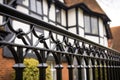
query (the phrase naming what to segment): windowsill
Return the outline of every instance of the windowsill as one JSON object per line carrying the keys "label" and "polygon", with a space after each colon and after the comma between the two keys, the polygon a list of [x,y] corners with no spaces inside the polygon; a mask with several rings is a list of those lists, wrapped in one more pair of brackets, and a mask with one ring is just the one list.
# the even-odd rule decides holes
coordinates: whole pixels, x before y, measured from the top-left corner
{"label": "windowsill", "polygon": [[89,33],[85,33],[85,35],[88,35],[95,36],[99,37],[99,34],[95,34]]}

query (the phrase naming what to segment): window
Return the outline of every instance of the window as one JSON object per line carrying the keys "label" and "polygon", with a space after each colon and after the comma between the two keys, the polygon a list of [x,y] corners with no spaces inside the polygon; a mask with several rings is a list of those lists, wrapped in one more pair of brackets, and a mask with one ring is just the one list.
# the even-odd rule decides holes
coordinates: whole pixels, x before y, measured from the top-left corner
{"label": "window", "polygon": [[56,8],[56,22],[60,24],[61,24],[61,10],[58,8]]}
{"label": "window", "polygon": [[85,33],[98,35],[99,30],[98,32],[99,29],[98,26],[98,18],[96,16],[92,16],[87,14],[84,14],[84,21],[85,29]]}
{"label": "window", "polygon": [[31,11],[35,12],[39,14],[42,14],[42,11],[41,0],[30,0],[30,7]]}
{"label": "window", "polygon": [[38,19],[41,19],[42,17],[42,7],[41,0],[30,0],[30,15]]}
{"label": "window", "polygon": [[92,33],[94,34],[98,34],[98,22],[97,17],[92,16],[91,19],[91,23]]}

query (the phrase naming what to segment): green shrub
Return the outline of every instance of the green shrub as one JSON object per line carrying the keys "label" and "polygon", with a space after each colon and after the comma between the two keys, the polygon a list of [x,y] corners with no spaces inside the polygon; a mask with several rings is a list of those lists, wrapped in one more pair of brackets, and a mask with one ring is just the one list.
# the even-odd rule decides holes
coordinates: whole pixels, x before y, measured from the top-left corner
{"label": "green shrub", "polygon": [[[27,59],[24,59],[24,63],[26,67],[24,70],[23,75],[23,80],[39,80],[39,69],[37,67],[39,63],[38,60],[31,58]],[[50,67],[49,65],[48,68],[46,70],[46,80],[52,80],[51,72]],[[15,74],[15,73],[14,72],[14,74]]]}

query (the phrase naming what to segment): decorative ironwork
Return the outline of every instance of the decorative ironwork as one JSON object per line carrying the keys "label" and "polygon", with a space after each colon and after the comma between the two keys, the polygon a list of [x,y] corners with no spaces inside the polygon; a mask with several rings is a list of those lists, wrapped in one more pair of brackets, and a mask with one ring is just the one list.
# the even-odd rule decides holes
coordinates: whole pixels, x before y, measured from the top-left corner
{"label": "decorative ironwork", "polygon": [[[88,40],[81,37],[77,35],[62,29],[54,26],[50,24],[34,18],[30,16],[17,11],[17,10],[14,9],[9,7],[6,5],[0,4],[0,15],[6,17],[6,21],[4,25],[5,27],[6,25],[9,29],[14,35],[9,41],[4,41],[0,39],[0,45],[3,46],[7,46],[8,48],[11,52],[13,56],[15,61],[15,65],[12,67],[14,68],[16,72],[16,76],[15,80],[22,80],[23,72],[25,66],[23,63],[24,58],[30,53],[36,55],[39,62],[39,63],[38,67],[41,74],[39,75],[39,79],[42,80],[46,80],[45,77],[46,76],[47,60],[51,53],[55,60],[56,66],[55,66],[57,73],[57,80],[62,80],[62,68],[63,70],[62,62],[62,58],[65,57],[67,61],[66,62],[68,65],[69,80],[73,80],[74,63],[74,59],[76,59],[78,65],[77,66],[78,80],[82,80],[83,77],[82,74],[84,68],[86,70],[86,74],[87,80],[90,80],[90,73],[93,77],[93,80],[118,80],[120,79],[119,75],[120,71],[120,54],[116,51],[100,45]],[[14,21],[18,21],[17,22],[26,26],[30,29],[27,32],[24,28],[22,29],[21,25],[19,28],[15,29],[15,26],[17,25],[13,25]],[[46,34],[39,32],[40,29],[47,33]],[[16,42],[18,39],[21,43],[21,44],[17,42],[16,44]],[[56,38],[57,35],[60,38]],[[33,40],[34,37],[34,42]],[[95,71],[97,70],[98,72]],[[19,17],[18,15],[19,13]],[[1,33],[0,35],[1,37]],[[52,45],[53,43],[53,47]],[[92,75],[91,73],[92,71]]]}

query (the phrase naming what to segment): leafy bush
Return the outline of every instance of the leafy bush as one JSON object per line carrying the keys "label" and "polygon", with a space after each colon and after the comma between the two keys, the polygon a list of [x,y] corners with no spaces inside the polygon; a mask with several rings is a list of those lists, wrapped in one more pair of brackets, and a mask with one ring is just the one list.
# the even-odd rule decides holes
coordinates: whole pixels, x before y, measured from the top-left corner
{"label": "leafy bush", "polygon": [[[23,75],[23,80],[39,80],[39,69],[37,67],[39,63],[36,59],[30,58],[28,59],[24,59],[24,63],[26,67],[24,70]],[[50,67],[49,65],[48,68],[46,70],[46,80],[52,80],[51,72]],[[15,74],[15,73],[14,72],[14,74]]]}

